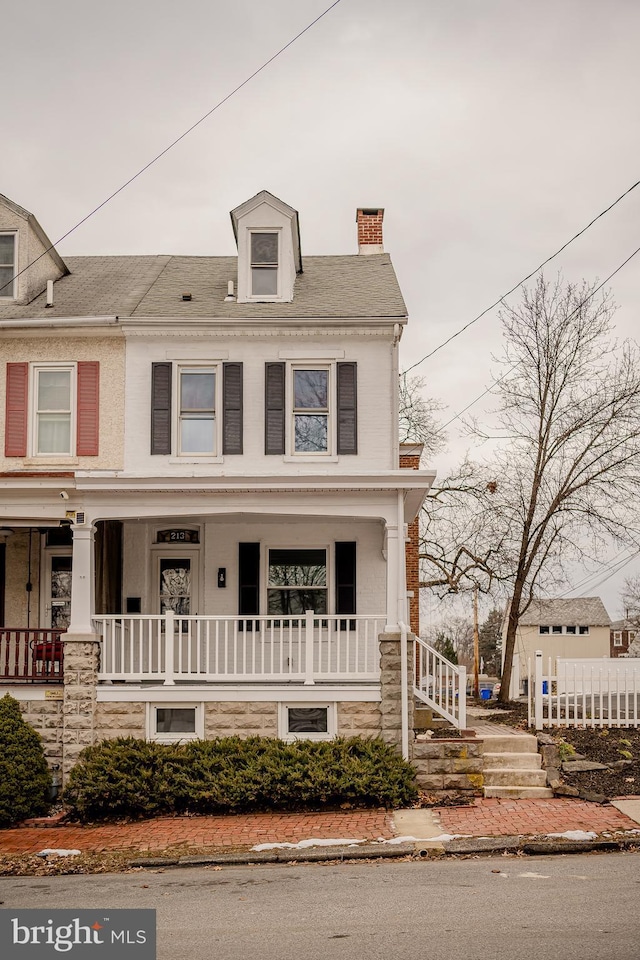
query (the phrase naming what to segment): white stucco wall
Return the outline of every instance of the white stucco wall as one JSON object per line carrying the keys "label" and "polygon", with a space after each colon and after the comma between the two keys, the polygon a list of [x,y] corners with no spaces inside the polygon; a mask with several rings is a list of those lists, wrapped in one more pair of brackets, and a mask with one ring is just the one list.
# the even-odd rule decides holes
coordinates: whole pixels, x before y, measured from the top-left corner
{"label": "white stucco wall", "polygon": [[[268,333],[256,327],[240,336],[223,331],[210,331],[208,338],[187,336],[153,340],[132,335],[127,340],[125,413],[127,428],[125,447],[125,470],[141,475],[176,474],[200,475],[239,474],[247,475],[274,474],[342,474],[392,469],[398,467],[392,395],[398,387],[392,364],[391,337],[383,335],[355,335],[340,329],[328,335],[307,326],[303,330],[280,330],[270,325]],[[225,360],[243,362],[244,394],[244,454],[212,458],[150,455],[150,428],[151,364],[168,360],[178,365],[180,361],[221,362]],[[264,456],[265,362],[332,364],[333,391],[335,395],[335,363],[342,360],[357,362],[358,400],[358,454],[347,456]],[[291,419],[287,417],[287,434],[291,435]],[[332,423],[336,421],[335,398],[334,394]],[[173,421],[174,450],[177,424]]]}

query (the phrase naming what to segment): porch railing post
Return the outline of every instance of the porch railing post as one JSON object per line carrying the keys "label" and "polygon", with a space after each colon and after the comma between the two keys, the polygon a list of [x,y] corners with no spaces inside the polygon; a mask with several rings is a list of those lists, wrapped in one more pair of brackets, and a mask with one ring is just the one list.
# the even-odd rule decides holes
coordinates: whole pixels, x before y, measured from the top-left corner
{"label": "porch railing post", "polygon": [[467,719],[467,712],[466,689],[467,685],[466,668],[463,664],[458,667],[458,711],[459,729],[466,729]]}
{"label": "porch railing post", "polygon": [[543,672],[543,651],[537,650],[535,654],[535,666],[534,709],[535,727],[538,731],[543,728]]}
{"label": "porch railing post", "polygon": [[175,614],[173,610],[167,610],[165,614],[165,673],[164,684],[169,685],[175,685],[174,674],[174,650],[175,628]]}
{"label": "porch railing post", "polygon": [[314,685],[314,668],[313,664],[314,658],[314,610],[307,610],[305,613],[305,676],[304,685]]}

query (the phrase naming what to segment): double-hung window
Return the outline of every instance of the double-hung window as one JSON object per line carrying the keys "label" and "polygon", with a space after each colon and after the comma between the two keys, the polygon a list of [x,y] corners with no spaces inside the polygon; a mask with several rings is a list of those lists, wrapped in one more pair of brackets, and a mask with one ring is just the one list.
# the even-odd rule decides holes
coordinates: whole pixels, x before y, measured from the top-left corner
{"label": "double-hung window", "polygon": [[0,233],[0,298],[6,298],[13,299],[15,295],[14,290],[16,267],[16,233]]}
{"label": "double-hung window", "polygon": [[269,614],[304,615],[306,610],[313,610],[320,615],[328,611],[327,586],[327,553],[325,549],[304,549],[270,549],[268,559],[268,583],[267,594]]}
{"label": "double-hung window", "polygon": [[329,449],[330,375],[330,367],[314,368],[297,368],[293,368],[293,453],[326,454]]}
{"label": "double-hung window", "polygon": [[179,454],[184,455],[217,455],[216,432],[216,370],[210,367],[179,367],[179,409],[178,413],[179,425]]}
{"label": "double-hung window", "polygon": [[251,297],[258,297],[263,296],[270,297],[278,297],[279,234],[275,232],[250,232],[250,241]]}
{"label": "double-hung window", "polygon": [[74,407],[74,394],[75,370],[72,366],[64,367],[44,367],[34,367],[34,419],[33,430],[35,455],[71,455],[73,448],[73,432],[72,411]]}

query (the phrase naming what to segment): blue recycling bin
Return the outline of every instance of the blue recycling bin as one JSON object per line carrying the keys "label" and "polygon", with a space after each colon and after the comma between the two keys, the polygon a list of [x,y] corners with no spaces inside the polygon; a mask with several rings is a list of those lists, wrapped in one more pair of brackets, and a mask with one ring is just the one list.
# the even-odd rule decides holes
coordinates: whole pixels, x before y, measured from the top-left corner
{"label": "blue recycling bin", "polygon": [[480,691],[480,696],[481,700],[489,700],[491,697],[491,690],[487,688],[485,688]]}
{"label": "blue recycling bin", "polygon": [[548,687],[548,681],[544,680],[542,684],[542,691],[543,695],[548,695],[549,690]]}

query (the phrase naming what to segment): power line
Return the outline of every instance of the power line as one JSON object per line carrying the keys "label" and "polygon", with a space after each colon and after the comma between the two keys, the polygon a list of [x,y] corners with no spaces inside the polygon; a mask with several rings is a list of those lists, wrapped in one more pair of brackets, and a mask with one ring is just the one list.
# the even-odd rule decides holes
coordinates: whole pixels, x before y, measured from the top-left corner
{"label": "power line", "polygon": [[[519,362],[512,366],[500,377],[492,382],[492,384],[488,387],[448,421],[437,431],[441,434],[451,423],[460,418],[471,407],[490,392],[510,374],[517,368]],[[577,306],[566,319],[569,320],[597,293],[625,266],[640,252],[640,247],[638,247],[611,273],[597,286]],[[411,366],[403,375],[407,373]]]}
{"label": "power line", "polygon": [[179,136],[92,210],[13,277],[8,283],[12,283],[60,243],[68,237],[123,191],[173,148],[269,66],[341,2],[341,0],[336,0],[244,80],[218,102]]}
{"label": "power line", "polygon": [[459,336],[488,313],[503,302],[505,298],[509,296],[541,270],[568,247],[572,243],[581,236],[602,217],[615,207],[624,198],[640,185],[640,179],[630,187],[605,209],[596,216],[584,227],[537,267],[473,319],[419,360],[410,366],[403,372],[403,376],[431,357]]}

